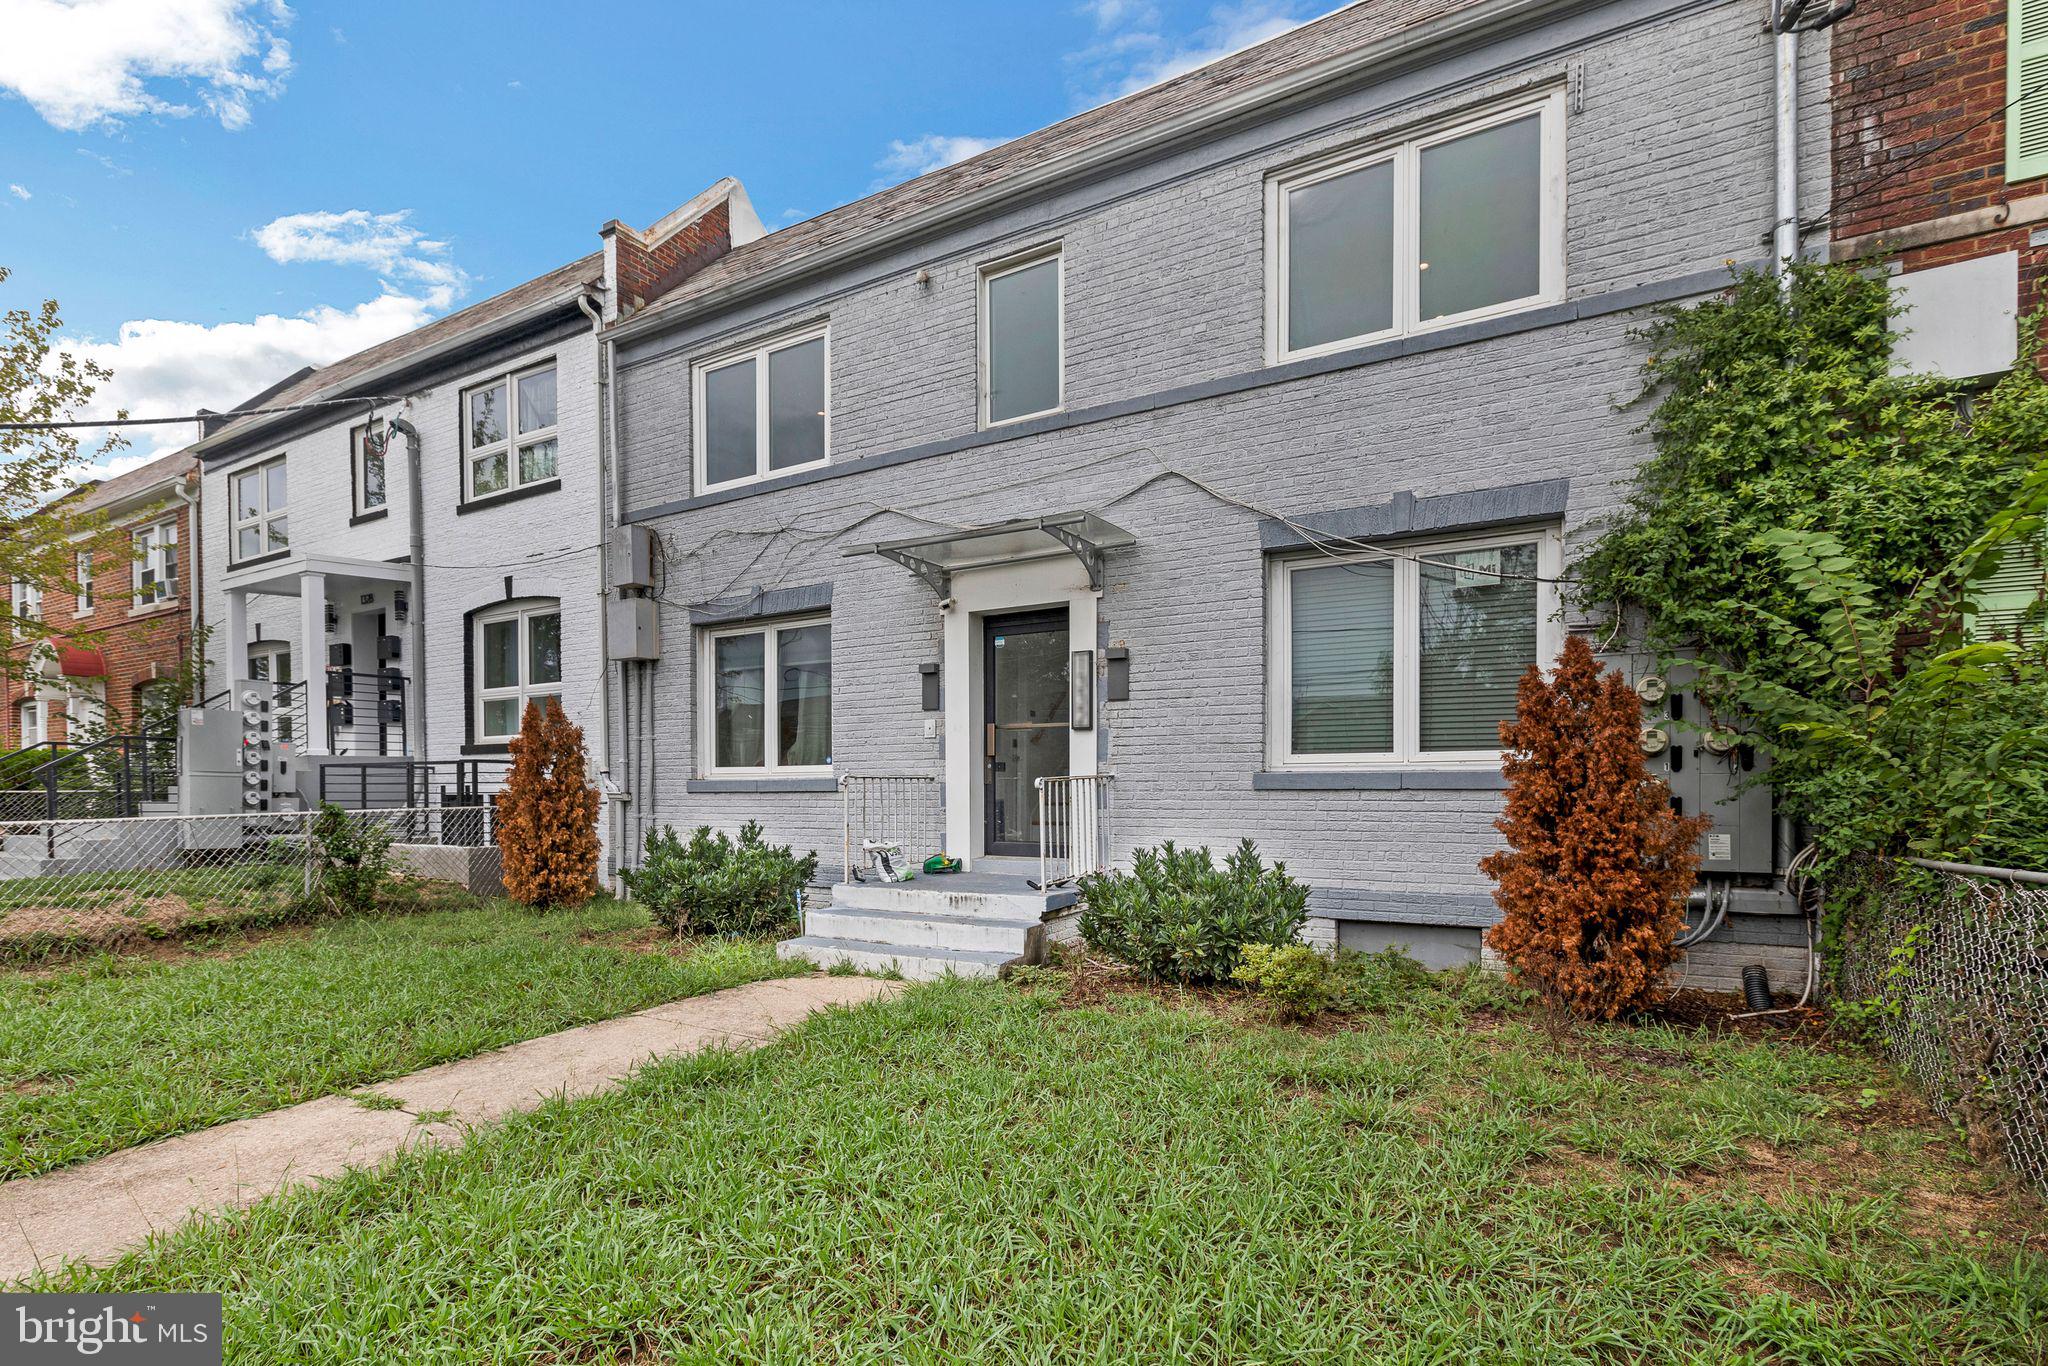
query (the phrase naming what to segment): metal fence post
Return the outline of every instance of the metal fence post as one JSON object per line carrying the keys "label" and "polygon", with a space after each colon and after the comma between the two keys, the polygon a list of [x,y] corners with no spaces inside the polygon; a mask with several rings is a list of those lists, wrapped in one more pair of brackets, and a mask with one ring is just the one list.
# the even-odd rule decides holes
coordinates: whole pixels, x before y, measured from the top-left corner
{"label": "metal fence post", "polygon": [[314,812],[301,812],[302,822],[302,838],[304,849],[302,876],[302,895],[305,900],[311,902],[315,877],[315,855],[312,825]]}

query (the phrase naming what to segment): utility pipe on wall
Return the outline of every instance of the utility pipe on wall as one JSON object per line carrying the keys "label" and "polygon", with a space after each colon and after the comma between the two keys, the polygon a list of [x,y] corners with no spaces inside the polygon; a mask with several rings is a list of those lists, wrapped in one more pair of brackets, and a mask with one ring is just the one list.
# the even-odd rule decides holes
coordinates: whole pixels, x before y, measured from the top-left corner
{"label": "utility pipe on wall", "polygon": [[[577,297],[578,307],[591,322],[597,345],[596,390],[597,412],[597,473],[598,637],[600,674],[598,728],[601,778],[606,779],[605,809],[606,846],[613,871],[613,893],[624,891],[615,871],[624,863],[620,842],[622,818],[613,765],[616,752],[612,700],[613,663],[610,656],[608,623],[610,598],[608,537],[614,523],[608,512],[607,491],[616,484],[610,465],[610,376],[612,359],[610,343],[602,340],[603,314],[597,300],[588,292]],[[625,670],[618,669],[619,686],[623,695]]]}
{"label": "utility pipe on wall", "polygon": [[426,657],[425,650],[425,536],[421,439],[417,428],[403,416],[390,419],[387,427],[405,437],[408,449],[409,545],[413,575],[411,601],[409,605],[409,651],[412,682],[407,729],[415,736],[412,751],[415,758],[427,757]]}
{"label": "utility pipe on wall", "polygon": [[1781,285],[1789,285],[1791,266],[1800,254],[1797,81],[1798,77],[1799,32],[1788,25],[1797,20],[1797,6],[1774,6],[1776,99],[1775,104],[1775,220],[1772,252],[1774,268]]}

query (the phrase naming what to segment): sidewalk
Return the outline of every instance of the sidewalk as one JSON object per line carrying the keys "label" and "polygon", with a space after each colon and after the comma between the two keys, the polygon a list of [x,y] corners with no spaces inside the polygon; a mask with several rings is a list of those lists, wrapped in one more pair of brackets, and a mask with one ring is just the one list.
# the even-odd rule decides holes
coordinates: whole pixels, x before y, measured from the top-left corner
{"label": "sidewalk", "polygon": [[756,982],[550,1035],[361,1089],[397,1101],[400,1108],[368,1109],[349,1096],[333,1096],[127,1150],[45,1175],[0,1184],[0,1286],[74,1259],[104,1265],[157,1231],[172,1229],[194,1214],[245,1206],[276,1192],[378,1163],[410,1145],[459,1146],[470,1127],[535,1107],[555,1095],[577,1098],[609,1089],[650,1060],[715,1048],[745,1050],[760,1046],[821,1008],[859,1003],[899,992],[902,984],[870,978],[820,976]]}

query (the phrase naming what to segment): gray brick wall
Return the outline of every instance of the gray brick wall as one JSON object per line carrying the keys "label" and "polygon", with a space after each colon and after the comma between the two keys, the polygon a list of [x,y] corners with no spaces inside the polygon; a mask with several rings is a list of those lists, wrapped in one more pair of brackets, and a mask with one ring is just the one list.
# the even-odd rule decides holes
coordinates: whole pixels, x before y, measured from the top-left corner
{"label": "gray brick wall", "polygon": [[[924,738],[917,664],[941,658],[941,619],[932,595],[904,570],[874,557],[843,558],[849,544],[1063,509],[1096,509],[1138,536],[1136,550],[1113,559],[1100,606],[1104,639],[1131,650],[1131,700],[1102,708],[1102,746],[1115,781],[1114,838],[1120,850],[1165,838],[1224,846],[1247,834],[1317,887],[1320,913],[1403,918],[1434,897],[1442,919],[1472,924],[1487,890],[1475,861],[1494,846],[1498,791],[1253,791],[1264,756],[1266,614],[1257,519],[1161,472],[1187,473],[1262,506],[1299,513],[1551,478],[1571,480],[1568,538],[1609,508],[1644,452],[1638,416],[1614,411],[1638,386],[1641,316],[1612,313],[774,491],[654,519],[668,549],[653,815],[679,825],[762,820],[774,837],[838,856],[839,809],[828,794],[692,794],[694,712],[688,605],[728,594],[833,581],[835,758],[841,771],[941,771],[940,741]],[[1771,59],[1758,4],[1607,6],[1146,165],[792,292],[633,343],[620,382],[622,475],[631,509],[689,496],[689,367],[692,357],[805,318],[831,317],[834,461],[858,460],[974,430],[976,265],[1054,235],[1066,243],[1067,383],[1071,409],[1259,369],[1263,358],[1263,179],[1274,167],[1574,72],[1584,102],[1568,115],[1567,292],[1579,301],[1757,256],[1771,216]],[[1808,44],[1811,203],[1824,197],[1825,40]]]}

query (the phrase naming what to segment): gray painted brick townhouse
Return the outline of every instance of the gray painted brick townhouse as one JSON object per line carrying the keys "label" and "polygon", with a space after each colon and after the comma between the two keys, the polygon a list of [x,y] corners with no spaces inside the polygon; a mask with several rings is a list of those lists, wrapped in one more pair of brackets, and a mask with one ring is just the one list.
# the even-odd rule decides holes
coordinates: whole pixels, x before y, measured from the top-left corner
{"label": "gray painted brick townhouse", "polygon": [[[619,515],[659,537],[642,611],[659,619],[658,658],[622,664],[609,767],[626,792],[617,833],[631,851],[650,825],[762,822],[770,836],[842,861],[842,779],[890,774],[932,806],[933,840],[978,869],[1039,847],[1038,778],[1090,813],[1083,835],[1114,861],[1161,839],[1226,848],[1247,835],[1314,887],[1310,937],[1361,948],[1403,942],[1438,963],[1472,958],[1495,911],[1476,861],[1497,844],[1498,724],[1525,665],[1551,656],[1581,615],[1552,580],[1646,454],[1636,417],[1614,407],[1637,390],[1644,308],[1706,294],[1764,254],[1773,219],[1773,49],[1760,0],[1366,0],[1256,48],[730,251],[609,326]],[[1796,974],[1800,930],[1766,877],[1742,893],[1723,938]],[[1804,198],[1826,198],[1827,38],[1810,38],[1801,81]]]}

